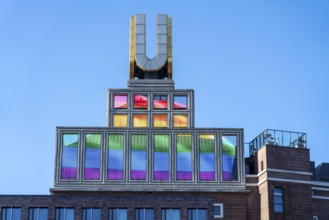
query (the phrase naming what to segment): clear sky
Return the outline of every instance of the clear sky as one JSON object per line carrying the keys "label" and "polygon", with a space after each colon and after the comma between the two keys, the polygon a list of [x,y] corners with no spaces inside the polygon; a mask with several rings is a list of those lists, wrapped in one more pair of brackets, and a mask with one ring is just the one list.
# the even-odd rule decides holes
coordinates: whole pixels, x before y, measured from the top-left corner
{"label": "clear sky", "polygon": [[306,132],[312,159],[318,164],[329,160],[329,145],[327,141],[329,130],[329,0],[278,0],[266,1],[210,0],[206,1],[164,0],[77,1],[60,0],[52,1],[30,0],[0,0],[0,176],[0,194],[48,194],[53,183],[55,151],[56,126],[105,126],[106,89],[111,88],[126,88],[129,69],[129,20],[131,15],[142,13],[147,15],[147,50],[150,57],[155,54],[155,16],[159,13],[169,14],[173,21],[173,73],[176,89],[195,89],[195,115],[196,127],[245,128],[245,142],[249,142],[266,128]]}

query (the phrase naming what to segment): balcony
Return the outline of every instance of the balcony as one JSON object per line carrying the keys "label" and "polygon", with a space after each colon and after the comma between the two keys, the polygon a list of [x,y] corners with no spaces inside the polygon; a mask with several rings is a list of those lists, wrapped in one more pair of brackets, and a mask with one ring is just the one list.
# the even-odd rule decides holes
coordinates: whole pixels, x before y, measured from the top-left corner
{"label": "balcony", "polygon": [[270,129],[266,129],[259,135],[249,143],[249,153],[250,155],[254,155],[257,151],[265,145],[273,145],[283,147],[303,148],[307,148],[307,144],[306,133],[289,131],[276,130]]}

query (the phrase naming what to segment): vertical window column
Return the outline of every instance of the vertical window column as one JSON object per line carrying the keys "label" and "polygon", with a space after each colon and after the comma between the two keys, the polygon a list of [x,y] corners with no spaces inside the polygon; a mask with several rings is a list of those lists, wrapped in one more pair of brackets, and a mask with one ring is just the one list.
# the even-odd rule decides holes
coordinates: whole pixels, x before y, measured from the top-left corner
{"label": "vertical window column", "polygon": [[153,137],[153,148],[154,146],[153,153],[153,180],[169,180],[169,135],[163,134],[155,134]]}
{"label": "vertical window column", "polygon": [[136,208],[135,211],[135,220],[153,220],[154,218],[154,209],[152,208]]}
{"label": "vertical window column", "polygon": [[100,180],[100,174],[101,154],[101,146],[102,138],[101,134],[86,134],[85,139],[85,150],[84,179],[87,180]]}
{"label": "vertical window column", "polygon": [[127,209],[125,208],[109,208],[109,220],[125,220],[129,219],[127,217]]}
{"label": "vertical window column", "polygon": [[83,208],[82,211],[82,220],[100,220],[101,218],[101,209],[99,208]]}
{"label": "vertical window column", "polygon": [[192,158],[192,135],[188,134],[177,134],[176,139],[176,180],[192,180],[192,169],[193,165]]}
{"label": "vertical window column", "polygon": [[130,175],[130,179],[133,180],[146,180],[146,174],[147,168],[146,170],[147,164],[147,135],[141,134],[132,134],[131,137],[131,148]]}
{"label": "vertical window column", "polygon": [[280,213],[284,212],[283,211],[283,189],[279,187],[275,187],[274,190],[274,211]]}
{"label": "vertical window column", "polygon": [[21,220],[21,208],[2,208],[2,218],[0,219],[5,220]]}
{"label": "vertical window column", "polygon": [[66,180],[76,180],[77,178],[77,174],[78,156],[78,152],[79,134],[63,134],[62,137],[62,153],[61,174],[61,179]]}
{"label": "vertical window column", "polygon": [[56,208],[55,211],[55,220],[74,220],[74,208]]}
{"label": "vertical window column", "polygon": [[29,208],[29,220],[47,220],[48,218],[48,208]]}
{"label": "vertical window column", "polygon": [[211,180],[209,181],[215,180],[215,135],[203,134],[199,136],[199,180],[204,181]]}
{"label": "vertical window column", "polygon": [[124,176],[124,135],[122,134],[109,134],[108,137],[108,167],[107,176],[108,180],[123,180]]}
{"label": "vertical window column", "polygon": [[222,180],[225,181],[230,181],[237,180],[237,137],[234,135],[223,135],[221,139],[222,139]]}

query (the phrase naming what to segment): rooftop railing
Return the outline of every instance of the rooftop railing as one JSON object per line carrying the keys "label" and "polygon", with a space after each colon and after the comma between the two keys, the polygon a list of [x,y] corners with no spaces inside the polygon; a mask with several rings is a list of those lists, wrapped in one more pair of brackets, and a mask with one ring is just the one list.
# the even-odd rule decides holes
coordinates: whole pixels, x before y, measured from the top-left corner
{"label": "rooftop railing", "polygon": [[266,129],[259,135],[249,143],[249,151],[250,155],[254,155],[257,151],[265,145],[274,145],[284,147],[305,148],[307,148],[307,144],[306,133],[289,131],[276,130],[270,129]]}

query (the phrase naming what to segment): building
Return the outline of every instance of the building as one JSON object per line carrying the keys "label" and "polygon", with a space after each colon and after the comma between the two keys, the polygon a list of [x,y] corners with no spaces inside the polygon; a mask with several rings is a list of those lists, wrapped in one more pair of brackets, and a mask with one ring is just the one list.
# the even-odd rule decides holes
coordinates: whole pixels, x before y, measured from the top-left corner
{"label": "building", "polygon": [[152,60],[146,57],[145,44],[145,15],[136,15],[131,17],[130,37],[130,71],[127,89],[108,89],[106,127],[57,127],[57,136],[54,185],[50,190],[50,195],[38,196],[25,195],[14,196],[0,195],[1,220],[20,219],[59,219],[63,220],[76,219],[104,219],[117,220],[132,219],[141,220],[162,219],[167,220],[188,219],[192,220],[223,219],[329,219],[329,183],[312,180],[310,156],[305,133],[274,130],[267,129],[249,143],[250,154],[249,158],[244,158],[244,130],[240,128],[194,128],[194,91],[190,89],[175,89],[172,70],[172,49],[171,18],[166,15],[157,15],[157,55]]}

